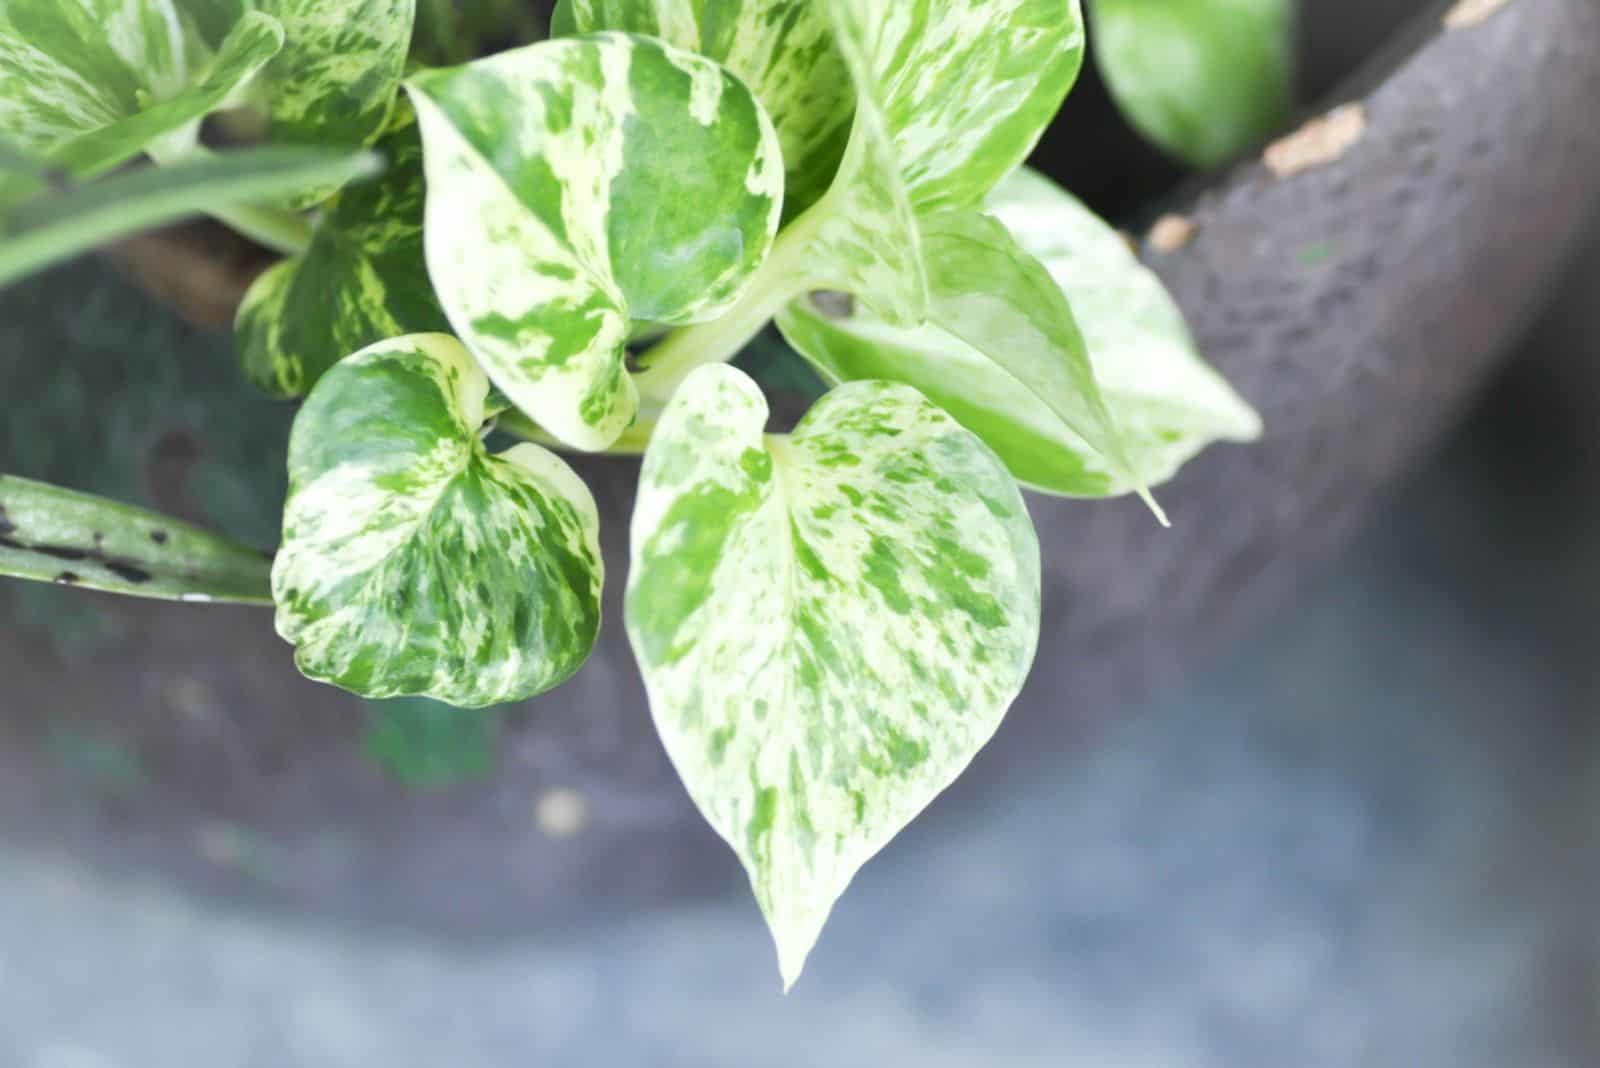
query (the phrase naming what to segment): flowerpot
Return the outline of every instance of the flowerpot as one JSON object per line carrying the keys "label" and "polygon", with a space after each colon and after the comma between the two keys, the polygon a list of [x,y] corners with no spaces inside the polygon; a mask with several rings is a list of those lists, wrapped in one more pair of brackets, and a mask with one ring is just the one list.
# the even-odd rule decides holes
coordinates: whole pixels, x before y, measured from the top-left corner
{"label": "flowerpot", "polygon": [[[1323,562],[1462,410],[1557,273],[1600,190],[1600,7],[1591,0],[1516,0],[1445,20],[1446,4],[1414,16],[1376,63],[1318,110],[1340,103],[1345,142],[1295,141],[1268,165],[1256,156],[1195,192],[1123,214],[1141,229],[1168,208],[1186,222],[1144,251],[1186,310],[1202,349],[1262,413],[1268,434],[1258,446],[1213,449],[1161,492],[1174,529],[1161,530],[1140,504],[1031,500],[1045,555],[1045,610],[1041,652],[1030,685],[996,740],[928,817],[934,824],[1019,776],[1038,772],[1089,728],[1221,646]],[[605,632],[587,667],[566,688],[517,709],[487,715],[368,703],[300,678],[266,611],[137,602],[13,583],[0,590],[0,831],[15,841],[216,891],[352,918],[480,934],[576,921],[732,884],[737,865],[693,810],[656,738],[619,618],[636,462],[593,458],[576,461],[599,499],[610,584]],[[103,261],[79,263],[0,295],[0,381],[6,382],[0,468],[141,501],[270,545],[283,490],[282,453],[293,409],[252,395],[238,377],[225,331],[185,323],[169,304],[215,322],[248,278],[252,260],[207,227],[118,252],[137,288]],[[1350,4],[1314,5],[1309,24],[1333,18]],[[1074,103],[1060,122],[1094,121]]]}

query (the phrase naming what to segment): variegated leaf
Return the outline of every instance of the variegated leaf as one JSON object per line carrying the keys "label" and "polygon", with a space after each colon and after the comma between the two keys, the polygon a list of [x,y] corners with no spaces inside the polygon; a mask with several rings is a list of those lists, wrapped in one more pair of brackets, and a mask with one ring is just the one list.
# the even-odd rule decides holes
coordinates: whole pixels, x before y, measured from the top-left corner
{"label": "variegated leaf", "polygon": [[857,124],[836,184],[825,202],[827,220],[816,243],[822,260],[815,281],[856,294],[889,320],[906,326],[923,322],[927,309],[925,259],[914,218],[931,212],[972,207],[1030,152],[1078,75],[1083,58],[1083,26],[1078,0],[825,0],[858,91]]}
{"label": "variegated leaf", "polygon": [[912,389],[887,383],[852,383],[824,397],[790,437],[764,438],[768,410],[757,386],[739,371],[719,364],[693,371],[668,407],[647,453],[633,529],[626,621],[661,737],[698,807],[740,856],[774,936],[786,985],[793,984],[834,903],[857,871],[957,776],[994,732],[1027,675],[1039,636],[1040,550],[1020,492],[1000,461],[978,439]]}
{"label": "variegated leaf", "polygon": [[[973,286],[978,322],[964,329],[968,342],[936,323],[912,331],[893,327],[860,308],[840,319],[806,298],[788,307],[778,320],[787,338],[832,381],[885,379],[914,385],[986,441],[1022,482],[1051,493],[1092,497],[1119,495],[1167,481],[1189,460],[1215,441],[1252,441],[1261,430],[1258,416],[1197,354],[1180,312],[1156,276],[1142,265],[1115,231],[1044,176],[1025,169],[1003,182],[986,204],[1023,249],[1040,260],[1068,300],[1087,347],[1098,390],[1121,437],[1132,472],[1118,472],[1075,426],[1093,426],[1093,413],[1072,409],[1078,347],[1064,318],[1059,344],[1024,344],[1025,333],[982,326],[985,308],[1001,326],[1012,318],[1006,299],[1020,302],[1022,312],[1052,308],[1061,298],[1004,286],[999,297],[986,296],[983,283],[997,276],[982,269],[992,250],[963,251],[959,243],[941,242],[936,261],[954,287]],[[996,343],[973,347],[987,333]]]}
{"label": "variegated leaf", "polygon": [[543,43],[453,69],[419,74],[409,84],[423,134],[427,180],[426,248],[430,274],[450,320],[494,381],[522,411],[572,447],[595,451],[609,446],[635,418],[639,395],[624,366],[625,346],[634,322],[677,324],[714,320],[737,301],[771,247],[781,213],[783,175],[780,150],[770,121],[744,84],[705,58],[642,37],[604,33]]}
{"label": "variegated leaf", "polygon": [[248,6],[278,18],[288,35],[283,53],[262,76],[270,112],[272,140],[290,143],[364,145],[373,142],[383,130],[403,74],[416,16],[416,0],[247,0]]}
{"label": "variegated leaf", "polygon": [[422,234],[424,192],[420,138],[410,106],[398,107],[389,131],[377,146],[388,162],[381,180],[347,189],[332,206],[306,253],[284,260],[260,276],[247,293],[237,315],[235,339],[247,376],[262,389],[279,396],[302,396],[330,366],[345,356],[382,340],[406,334],[448,331],[448,324],[427,276]]}
{"label": "variegated leaf", "polygon": [[785,213],[791,218],[813,204],[829,187],[837,171],[850,130],[855,98],[849,73],[835,45],[825,10],[814,0],[561,0],[551,21],[554,35],[617,30],[649,35],[720,62],[749,85],[768,112],[780,137],[787,174]]}
{"label": "variegated leaf", "polygon": [[199,602],[269,603],[270,556],[185,523],[128,504],[0,473],[0,575],[150,598]]}
{"label": "variegated leaf", "polygon": [[1089,0],[1093,34],[1092,53],[1112,95],[1131,123],[1150,140],[1200,168],[1220,166],[1269,137],[1291,118],[1295,0]]}
{"label": "variegated leaf", "polygon": [[291,439],[284,537],[272,574],[279,634],[297,647],[296,662],[307,675],[370,697],[429,696],[464,708],[516,701],[550,689],[571,676],[585,660],[599,631],[602,573],[595,503],[580,479],[554,454],[529,444],[492,456],[481,442],[490,384],[462,345],[446,335],[418,335],[378,344],[345,360],[325,374],[297,417]]}
{"label": "variegated leaf", "polygon": [[104,172],[159,142],[176,145],[193,141],[201,118],[220,107],[280,51],[285,40],[281,26],[272,17],[252,14],[239,22],[204,66],[190,62],[180,21],[168,0],[5,0],[0,3],[0,133],[23,149],[85,177]]}

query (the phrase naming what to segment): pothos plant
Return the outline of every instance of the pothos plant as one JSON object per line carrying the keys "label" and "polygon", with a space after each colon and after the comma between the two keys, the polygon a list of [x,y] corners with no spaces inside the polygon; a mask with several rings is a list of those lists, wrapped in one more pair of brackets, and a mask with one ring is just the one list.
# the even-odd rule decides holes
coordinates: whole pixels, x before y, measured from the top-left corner
{"label": "pothos plant", "polygon": [[[745,865],[790,985],[853,874],[955,778],[991,736],[1026,680],[1040,634],[1041,561],[1023,490],[1078,497],[1145,496],[1211,442],[1256,438],[1258,418],[1198,356],[1174,304],[1117,233],[1024,161],[1080,73],[1087,35],[1078,0],[562,0],[547,40],[441,69],[412,58],[417,0],[0,0],[1,281],[113,233],[199,207],[288,255],[254,283],[237,314],[237,344],[246,375],[270,393],[304,400],[292,429],[282,543],[271,559],[163,516],[0,475],[0,572],[148,596],[269,603],[303,673],[370,698],[423,695],[469,710],[529,698],[558,686],[582,667],[601,626],[602,563],[596,502],[561,451],[642,453],[624,616],[661,739],[695,802]],[[760,385],[729,362],[770,322],[831,387],[792,430],[775,429]],[[92,181],[142,154],[159,165]],[[494,427],[527,439],[503,450],[489,444]]]}

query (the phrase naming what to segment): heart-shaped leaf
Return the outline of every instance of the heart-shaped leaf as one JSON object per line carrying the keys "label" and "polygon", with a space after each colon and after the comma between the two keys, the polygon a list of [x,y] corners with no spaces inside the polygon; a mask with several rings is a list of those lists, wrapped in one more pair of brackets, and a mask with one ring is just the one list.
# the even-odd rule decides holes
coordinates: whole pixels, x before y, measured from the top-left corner
{"label": "heart-shaped leaf", "polygon": [[1295,0],[1090,0],[1094,57],[1112,95],[1131,123],[1149,139],[1195,166],[1216,168],[1266,139],[1290,120],[1292,100]]}
{"label": "heart-shaped leaf", "polygon": [[422,130],[427,178],[426,249],[431,278],[456,331],[511,401],[557,438],[578,449],[602,450],[615,441],[636,415],[639,395],[624,366],[626,342],[635,321],[676,324],[714,320],[737,301],[771,247],[781,213],[783,175],[780,150],[770,121],[746,86],[707,59],[641,37],[603,34],[542,43],[453,69],[419,74],[409,84]]}
{"label": "heart-shaped leaf", "polygon": [[250,14],[235,25],[211,60],[197,69],[189,54],[180,22],[169,0],[14,0],[0,9],[0,132],[22,149],[85,178],[109,170],[159,142],[177,149],[194,141],[200,118],[219,108],[277,54],[285,42],[282,27],[270,15]]}
{"label": "heart-shaped leaf", "polygon": [[858,91],[856,126],[837,180],[824,203],[826,220],[817,239],[816,287],[842,289],[870,302],[883,317],[906,326],[922,322],[927,311],[926,267],[915,218],[921,214],[973,207],[1030,152],[1077,77],[1082,64],[1083,28],[1078,0],[825,0]]}
{"label": "heart-shaped leaf", "polygon": [[338,359],[385,339],[408,334],[447,331],[449,327],[427,276],[422,233],[424,193],[421,146],[412,110],[407,106],[398,109],[390,130],[376,146],[388,163],[381,180],[345,190],[319,226],[309,250],[274,266],[259,277],[244,297],[236,321],[236,346],[248,377],[261,388],[278,396],[302,396]]}
{"label": "heart-shaped leaf", "polygon": [[742,860],[775,939],[786,985],[794,982],[834,903],[857,871],[958,775],[995,731],[1029,671],[1040,628],[1039,546],[1021,495],[1003,465],[976,437],[907,386],[853,382],[824,397],[790,437],[763,438],[768,411],[760,391],[742,372],[719,364],[695,370],[666,409],[647,454],[632,534],[633,559],[626,604],[629,639],[642,666],[657,727],[696,804]]}
{"label": "heart-shaped leaf", "polygon": [[[841,318],[807,297],[792,304],[778,318],[786,337],[831,381],[890,379],[917,387],[986,441],[1022,482],[1055,494],[1092,497],[1120,495],[1169,480],[1183,464],[1216,440],[1251,441],[1260,434],[1260,419],[1198,355],[1178,309],[1156,276],[1139,262],[1116,232],[1047,178],[1025,169],[1003,182],[986,204],[996,219],[952,214],[929,221],[930,261],[937,265],[934,322],[916,329],[895,328],[860,307]],[[1114,426],[1128,462],[1124,469],[1106,460],[1105,427]],[[1109,421],[1095,413],[1096,397],[1102,397]]]}
{"label": "heart-shaped leaf", "polygon": [[281,547],[272,573],[279,634],[297,647],[296,662],[305,674],[369,697],[429,696],[464,708],[521,700],[559,685],[581,667],[599,632],[602,575],[596,506],[582,481],[554,454],[529,444],[492,456],[481,442],[490,384],[464,348],[448,335],[419,335],[382,343],[344,360],[324,375],[296,419],[289,454],[290,488]]}
{"label": "heart-shaped leaf", "polygon": [[559,35],[615,30],[649,35],[721,63],[749,85],[768,112],[780,137],[787,173],[785,214],[791,218],[813,204],[829,187],[837,171],[850,130],[855,98],[849,73],[835,44],[825,9],[814,0],[561,0],[552,18],[552,34]]}

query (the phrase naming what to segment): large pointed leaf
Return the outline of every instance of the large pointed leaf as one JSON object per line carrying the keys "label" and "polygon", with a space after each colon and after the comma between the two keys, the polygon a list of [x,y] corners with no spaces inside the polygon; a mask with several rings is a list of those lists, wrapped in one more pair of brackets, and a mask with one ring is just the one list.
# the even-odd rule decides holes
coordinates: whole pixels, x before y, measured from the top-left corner
{"label": "large pointed leaf", "polygon": [[269,555],[163,515],[118,502],[12,476],[0,474],[0,575],[159,599],[270,604]]}
{"label": "large pointed leaf", "polygon": [[670,755],[698,806],[742,860],[775,938],[786,985],[794,982],[833,904],[858,870],[960,773],[997,727],[1028,673],[1039,633],[1040,551],[1023,499],[1003,465],[981,442],[909,387],[880,383],[851,383],[824,397],[789,438],[763,438],[768,411],[757,386],[733,367],[709,366],[693,372],[667,408],[647,454],[632,535],[633,562],[626,604],[629,637],[642,666],[655,719]]}
{"label": "large pointed leaf", "polygon": [[565,34],[617,30],[649,35],[720,62],[749,85],[770,115],[781,141],[787,174],[785,214],[792,217],[813,204],[833,182],[849,132],[855,100],[849,73],[834,43],[825,8],[815,0],[561,0],[551,23],[554,34]]}
{"label": "large pointed leaf", "polygon": [[[931,257],[950,288],[949,300],[968,307],[958,322],[944,299],[936,302],[935,323],[909,330],[892,327],[861,307],[840,319],[808,298],[795,302],[778,319],[786,337],[832,381],[886,379],[916,386],[986,441],[1021,481],[1051,493],[1092,497],[1118,495],[1167,480],[1204,447],[1218,440],[1250,441],[1260,433],[1259,418],[1197,354],[1179,311],[1156,276],[1138,262],[1121,237],[1076,200],[1039,174],[1024,169],[998,187],[987,205],[1028,257],[1008,267],[1007,237],[995,221],[946,216]],[[1104,458],[1103,425],[1091,400],[1102,395],[1132,470],[1119,471]],[[1083,340],[1096,381],[1084,378]],[[1042,277],[1029,263],[1036,255],[1050,275]],[[1035,331],[1027,324],[1045,312]]]}
{"label": "large pointed leaf", "polygon": [[1091,51],[1112,95],[1133,125],[1151,140],[1196,166],[1217,167],[1266,139],[1289,120],[1292,104],[1295,0],[1090,0],[1093,36]]}
{"label": "large pointed leaf", "polygon": [[907,325],[921,322],[926,312],[926,283],[915,215],[974,206],[1031,151],[1076,78],[1082,64],[1083,29],[1078,0],[825,0],[859,94],[856,127],[836,184],[826,201],[828,221],[818,241],[818,280],[866,299],[885,318]]}
{"label": "large pointed leaf", "polygon": [[426,246],[430,274],[451,322],[493,379],[518,407],[571,447],[596,450],[609,446],[634,419],[639,396],[624,367],[625,345],[634,321],[678,324],[715,319],[736,302],[771,246],[781,213],[782,158],[771,123],[748,89],[719,65],[643,37],[603,34],[542,43],[455,69],[421,74],[410,82],[425,145],[427,179]]}
{"label": "large pointed leaf", "polygon": [[0,133],[24,150],[85,177],[111,169],[160,141],[173,145],[194,140],[200,118],[219,108],[284,46],[283,28],[271,17],[253,13],[236,24],[210,62],[198,71],[186,58],[183,34],[169,3],[164,0],[13,0],[0,8]]}
{"label": "large pointed leaf", "polygon": [[420,140],[410,107],[398,108],[389,133],[376,145],[388,164],[381,180],[346,190],[319,226],[310,249],[275,266],[260,276],[244,297],[236,321],[236,344],[248,378],[264,390],[282,396],[303,395],[337,360],[379,341],[406,334],[447,331],[449,327],[428,279],[422,237],[424,191]]}
{"label": "large pointed leaf", "polygon": [[297,148],[266,147],[217,153],[165,167],[142,167],[82,184],[42,193],[40,182],[19,187],[21,202],[8,206],[5,189],[0,184],[0,286],[78,254],[146,229],[230,206],[291,197],[304,190],[374,175],[380,164],[370,153]]}
{"label": "large pointed leaf", "polygon": [[370,697],[428,696],[465,708],[524,699],[556,686],[582,666],[599,630],[602,575],[596,507],[586,487],[557,456],[529,444],[492,456],[481,442],[490,384],[462,346],[447,335],[419,335],[382,343],[349,358],[325,374],[296,419],[289,455],[290,491],[273,579],[279,633],[297,647],[297,663],[306,674]]}

